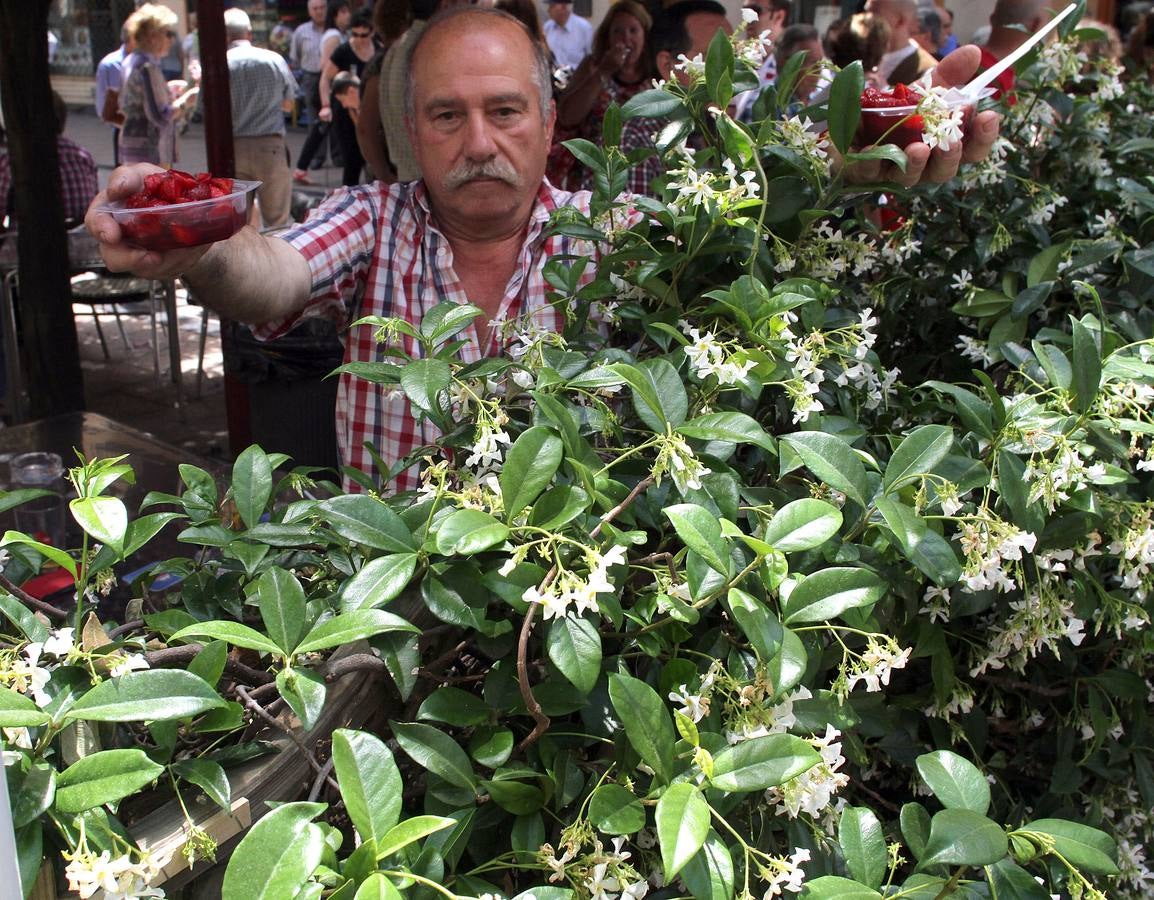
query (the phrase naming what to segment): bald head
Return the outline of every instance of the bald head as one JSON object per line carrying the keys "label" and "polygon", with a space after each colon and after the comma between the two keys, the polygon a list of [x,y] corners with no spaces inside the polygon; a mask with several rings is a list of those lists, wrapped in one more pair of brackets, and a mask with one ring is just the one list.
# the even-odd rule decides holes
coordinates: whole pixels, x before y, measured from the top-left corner
{"label": "bald head", "polygon": [[889,26],[891,31],[890,51],[907,46],[911,36],[917,30],[918,18],[918,7],[917,0],[867,0],[865,10],[883,19]]}
{"label": "bald head", "polygon": [[551,68],[542,43],[534,39],[521,21],[505,12],[496,9],[476,6],[455,6],[434,16],[429,25],[410,49],[406,69],[404,109],[410,119],[415,108],[416,74],[420,57],[430,52],[444,52],[443,47],[452,45],[477,29],[496,29],[515,43],[523,39],[524,51],[531,62],[533,79],[538,91],[538,102],[542,117],[547,117],[552,102],[552,81]]}
{"label": "bald head", "polygon": [[993,27],[1009,27],[1018,26],[1030,32],[1037,30],[1048,18],[1048,5],[1047,0],[997,0],[989,21]]}

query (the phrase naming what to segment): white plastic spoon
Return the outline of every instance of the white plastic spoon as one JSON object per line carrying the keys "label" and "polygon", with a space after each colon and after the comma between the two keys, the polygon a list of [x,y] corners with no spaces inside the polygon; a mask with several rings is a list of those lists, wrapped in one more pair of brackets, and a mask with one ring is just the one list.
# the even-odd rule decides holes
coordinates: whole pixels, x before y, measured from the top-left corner
{"label": "white plastic spoon", "polygon": [[991,84],[1006,70],[1012,66],[1042,40],[1076,9],[1077,3],[1071,3],[1013,52],[993,66],[980,74],[959,91],[976,101],[980,92]]}

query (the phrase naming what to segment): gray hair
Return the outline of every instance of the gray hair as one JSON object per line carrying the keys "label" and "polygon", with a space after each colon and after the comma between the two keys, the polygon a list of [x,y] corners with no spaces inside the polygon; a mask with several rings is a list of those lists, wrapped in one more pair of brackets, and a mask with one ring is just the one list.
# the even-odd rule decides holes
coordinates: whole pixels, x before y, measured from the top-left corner
{"label": "gray hair", "polygon": [[404,110],[406,118],[411,122],[415,121],[415,87],[412,63],[420,46],[427,40],[430,34],[455,18],[466,16],[482,16],[488,19],[511,22],[526,36],[533,50],[532,67],[532,78],[537,88],[540,112],[543,120],[548,119],[552,98],[552,76],[550,63],[544,44],[534,38],[523,22],[502,10],[473,6],[461,6],[437,13],[426,28],[410,47],[405,61]]}
{"label": "gray hair", "polygon": [[226,35],[229,40],[240,40],[246,38],[251,31],[251,19],[244,10],[237,8],[230,8],[225,10],[223,15]]}
{"label": "gray hair", "polygon": [[918,26],[920,31],[928,33],[931,41],[935,46],[939,45],[941,41],[942,19],[936,9],[925,7],[920,7],[918,11]]}

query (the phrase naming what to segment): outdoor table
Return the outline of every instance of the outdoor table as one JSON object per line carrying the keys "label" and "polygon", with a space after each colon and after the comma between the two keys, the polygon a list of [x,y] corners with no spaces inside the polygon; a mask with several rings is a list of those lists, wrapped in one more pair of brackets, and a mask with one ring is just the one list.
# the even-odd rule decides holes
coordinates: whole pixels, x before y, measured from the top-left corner
{"label": "outdoor table", "polygon": [[[18,283],[17,233],[14,229],[0,237],[0,327],[3,331],[3,345],[7,378],[8,413],[10,421],[17,423],[26,421],[28,414],[28,398],[21,363],[13,289]],[[178,407],[182,401],[181,358],[177,320],[175,282],[171,279],[159,281],[167,322],[170,374],[176,389],[176,400]],[[70,274],[105,268],[97,242],[82,225],[67,232]]]}

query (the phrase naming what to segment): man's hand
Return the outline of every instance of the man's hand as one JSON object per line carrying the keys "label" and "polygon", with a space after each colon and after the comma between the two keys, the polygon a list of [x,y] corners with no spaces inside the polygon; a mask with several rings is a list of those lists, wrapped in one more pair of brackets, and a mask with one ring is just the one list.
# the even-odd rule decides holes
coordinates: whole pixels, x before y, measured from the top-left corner
{"label": "man's hand", "polygon": [[122,200],[143,189],[145,175],[162,172],[163,168],[147,163],[118,167],[110,177],[107,190],[99,192],[92,202],[85,217],[85,227],[99,242],[102,256],[108,269],[113,272],[130,272],[143,278],[162,279],[180,275],[198,262],[212,245],[160,252],[143,250],[125,243],[120,226],[111,215],[96,209],[109,201]]}
{"label": "man's hand", "polygon": [[[939,149],[932,150],[922,142],[913,143],[904,148],[908,163],[904,173],[893,163],[878,161],[857,163],[846,170],[847,182],[858,184],[881,183],[895,183],[904,187],[911,187],[919,183],[943,183],[954,178],[962,162],[978,162],[986,158],[999,135],[1000,117],[995,111],[988,110],[974,115],[969,127],[969,132],[962,144],[944,152]],[[981,55],[978,46],[966,45],[952,52],[933,70],[933,82],[934,86],[961,87],[972,79],[980,65]]]}

